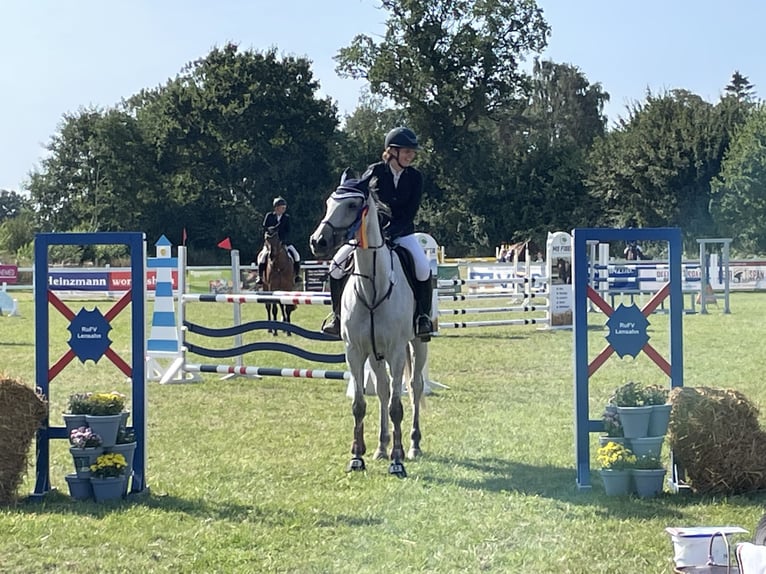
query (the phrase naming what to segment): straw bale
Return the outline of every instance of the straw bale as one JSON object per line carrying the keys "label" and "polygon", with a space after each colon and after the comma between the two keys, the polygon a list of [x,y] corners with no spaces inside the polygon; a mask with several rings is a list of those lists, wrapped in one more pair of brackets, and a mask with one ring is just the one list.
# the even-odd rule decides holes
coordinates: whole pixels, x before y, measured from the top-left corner
{"label": "straw bale", "polygon": [[673,389],[670,395],[672,407],[671,419],[668,431],[668,442],[676,458],[685,471],[687,483],[695,492],[734,494],[766,489],[766,433],[760,428],[758,408],[741,393],[735,390],[704,387],[685,387]]}
{"label": "straw bale", "polygon": [[27,469],[27,458],[33,438],[47,412],[47,402],[32,389],[19,381],[0,373],[0,504],[14,503],[17,490]]}

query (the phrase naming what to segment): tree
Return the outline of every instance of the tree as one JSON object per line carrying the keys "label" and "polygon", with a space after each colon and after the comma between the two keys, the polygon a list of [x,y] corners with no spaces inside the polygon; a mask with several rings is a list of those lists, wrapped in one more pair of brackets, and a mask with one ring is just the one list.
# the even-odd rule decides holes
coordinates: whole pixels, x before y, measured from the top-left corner
{"label": "tree", "polygon": [[42,169],[32,173],[29,188],[42,229],[53,231],[70,231],[76,228],[93,231],[144,230],[146,222],[142,216],[152,214],[154,191],[158,184],[152,150],[144,139],[135,118],[125,112],[114,109],[105,110],[92,108],[79,110],[77,114],[65,114],[59,132],[53,136],[47,148],[52,153],[42,161]]}
{"label": "tree", "polygon": [[492,143],[483,139],[481,123],[525,96],[528,78],[521,65],[526,55],[545,49],[549,29],[540,10],[533,0],[382,0],[381,7],[388,14],[385,37],[379,42],[366,35],[356,35],[350,46],[341,49],[336,58],[340,76],[368,79],[372,93],[389,99],[406,112],[407,123],[433,151],[421,164],[430,180],[426,182],[426,200],[421,211],[424,224],[439,222],[436,240],[454,242],[457,253],[488,246],[484,217],[476,214],[477,200],[483,201],[486,190],[497,186],[488,177],[486,156]]}
{"label": "tree", "polygon": [[0,190],[0,224],[6,220],[17,216],[21,214],[22,210],[30,208],[29,200],[24,196],[14,191],[6,190]]}
{"label": "tree", "polygon": [[605,134],[606,120],[602,110],[609,97],[598,83],[592,85],[578,68],[571,65],[537,60],[533,68],[528,99],[524,106],[510,109],[498,123],[496,142],[500,151],[499,164],[504,167],[498,176],[509,191],[505,198],[498,197],[489,203],[500,217],[494,216],[494,243],[532,239],[543,245],[549,231],[566,230],[591,223],[595,209],[583,183],[587,167],[586,158],[593,141]]}
{"label": "tree", "polygon": [[762,103],[752,113],[733,139],[724,159],[720,173],[712,182],[711,212],[722,234],[733,238],[733,245],[752,253],[766,253],[766,228],[762,225],[766,214],[766,107]]}
{"label": "tree", "polygon": [[733,74],[730,82],[725,89],[725,94],[733,96],[740,102],[747,101],[752,101],[754,97],[754,86],[747,77],[742,75],[737,69]]}
{"label": "tree", "polygon": [[648,92],[645,102],[632,105],[627,119],[620,120],[620,125],[596,143],[590,156],[587,182],[590,192],[605,208],[601,224],[611,226],[678,226],[683,228],[687,249],[695,249],[697,237],[708,236],[715,230],[709,212],[710,181],[718,172],[733,126],[727,123],[725,108],[705,102],[700,97],[685,90],[675,90],[656,96]]}
{"label": "tree", "polygon": [[265,213],[270,211],[273,197],[280,195],[286,198],[294,216],[293,239],[299,250],[306,250],[308,236],[323,212],[322,193],[331,185],[328,156],[335,139],[338,112],[330,99],[316,99],[318,87],[307,59],[290,57],[278,58],[275,48],[266,52],[240,51],[236,45],[228,44],[222,48],[213,49],[207,56],[186,66],[179,76],[161,88],[143,92],[128,101],[128,109],[134,113],[154,148],[162,181],[161,193],[166,214],[165,223],[179,238],[182,226],[188,229],[190,244],[199,248],[211,248],[228,235],[235,246],[253,258],[262,241],[260,225]]}

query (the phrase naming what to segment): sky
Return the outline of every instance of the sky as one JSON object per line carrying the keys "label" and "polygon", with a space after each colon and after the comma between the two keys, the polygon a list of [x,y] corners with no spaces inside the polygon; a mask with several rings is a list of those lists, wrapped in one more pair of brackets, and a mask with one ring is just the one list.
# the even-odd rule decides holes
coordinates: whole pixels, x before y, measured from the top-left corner
{"label": "sky", "polygon": [[[160,86],[176,76],[185,64],[207,55],[211,49],[233,41],[243,48],[261,51],[274,47],[282,54],[309,58],[322,95],[334,98],[342,115],[353,112],[366,83],[337,77],[333,57],[359,33],[379,37],[385,32],[385,12],[378,9],[379,0],[145,0],[1,0],[0,15],[0,189],[21,191],[30,173],[46,155],[45,146],[60,128],[63,116],[91,106],[111,107],[143,89]],[[543,58],[578,66],[590,83],[599,83],[612,97],[605,111],[611,123],[625,114],[627,105],[644,99],[648,88],[655,94],[681,87],[715,103],[736,69],[750,79],[759,98],[766,98],[766,68],[762,38],[766,3],[761,0],[650,0],[628,2],[623,0],[537,0],[552,30]]]}

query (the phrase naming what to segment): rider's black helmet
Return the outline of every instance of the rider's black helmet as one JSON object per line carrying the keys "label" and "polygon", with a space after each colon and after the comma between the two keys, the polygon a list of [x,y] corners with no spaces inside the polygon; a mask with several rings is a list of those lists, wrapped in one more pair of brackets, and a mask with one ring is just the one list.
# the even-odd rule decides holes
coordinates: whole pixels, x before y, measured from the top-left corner
{"label": "rider's black helmet", "polygon": [[275,197],[273,201],[273,207],[275,208],[281,205],[282,205],[286,206],[287,204],[286,200],[284,198],[280,197]]}
{"label": "rider's black helmet", "polygon": [[415,149],[419,149],[419,146],[416,134],[408,128],[404,127],[398,127],[393,129],[386,135],[384,147],[386,148],[391,147]]}

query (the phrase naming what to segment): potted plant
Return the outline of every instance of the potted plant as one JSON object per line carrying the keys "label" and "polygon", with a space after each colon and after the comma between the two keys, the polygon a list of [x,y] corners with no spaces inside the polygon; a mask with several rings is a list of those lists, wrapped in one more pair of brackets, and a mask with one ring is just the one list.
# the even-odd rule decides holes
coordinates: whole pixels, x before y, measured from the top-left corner
{"label": "potted plant", "polygon": [[655,456],[638,456],[631,472],[633,478],[636,494],[642,498],[650,498],[658,495],[663,489],[663,483],[666,472],[662,465],[659,457]]}
{"label": "potted plant", "polygon": [[102,438],[89,427],[82,426],[72,430],[69,436],[70,444],[70,452],[73,458],[76,476],[80,478],[88,478],[90,475],[90,465],[103,453]]}
{"label": "potted plant", "polygon": [[615,405],[607,404],[602,415],[602,419],[604,427],[605,434],[599,437],[599,442],[600,446],[604,446],[607,442],[612,441],[620,444],[624,444],[623,430],[620,420],[619,414]]}
{"label": "potted plant", "polygon": [[96,501],[101,502],[107,500],[120,498],[123,496],[125,475],[127,464],[124,456],[119,453],[106,453],[99,456],[90,468],[91,474],[91,483]]}
{"label": "potted plant", "polygon": [[137,444],[136,439],[136,434],[134,429],[120,427],[118,433],[115,445],[106,449],[105,452],[116,453],[122,454],[125,458],[126,462],[126,470],[124,483],[124,494],[127,494],[128,485],[128,481],[132,475],[133,463],[134,455]]}
{"label": "potted plant", "polygon": [[637,382],[629,381],[615,389],[614,393],[610,399],[610,403],[616,406],[618,411],[623,429],[623,435],[627,438],[637,438],[647,436],[648,430],[649,419],[651,412],[651,407],[645,404],[645,397],[644,388]]}
{"label": "potted plant", "polygon": [[69,396],[67,412],[63,413],[63,417],[67,430],[68,435],[72,430],[86,425],[86,416],[89,412],[89,405],[88,400],[90,393],[76,393]]}
{"label": "potted plant", "polygon": [[651,411],[648,428],[648,436],[658,436],[666,434],[670,418],[671,410],[671,405],[668,401],[669,393],[669,388],[654,384],[648,386],[644,389],[645,397],[645,404],[651,406]]}
{"label": "potted plant", "polygon": [[87,401],[87,407],[89,411],[86,417],[87,424],[101,435],[104,447],[110,447],[115,444],[118,430],[123,420],[123,412],[125,407],[126,399],[125,395],[115,391],[110,392],[99,392],[89,394]]}
{"label": "potted plant", "polygon": [[600,447],[597,452],[597,461],[601,468],[600,472],[604,486],[606,494],[611,496],[618,495],[624,495],[630,493],[631,475],[630,470],[637,460],[632,451],[623,445],[609,440],[605,445]]}

